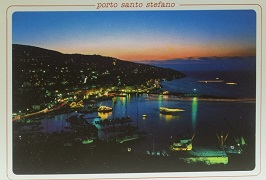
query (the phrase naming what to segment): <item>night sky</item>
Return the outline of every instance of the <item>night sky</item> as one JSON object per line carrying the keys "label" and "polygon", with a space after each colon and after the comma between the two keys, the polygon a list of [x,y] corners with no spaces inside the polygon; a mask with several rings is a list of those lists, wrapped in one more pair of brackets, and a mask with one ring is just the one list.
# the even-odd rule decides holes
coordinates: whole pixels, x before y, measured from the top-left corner
{"label": "night sky", "polygon": [[155,60],[166,60],[179,58],[186,59],[205,57],[256,56],[256,12],[252,10],[188,10],[184,11],[178,10],[176,11],[103,11],[101,12],[97,11],[41,12],[15,12],[12,17],[12,43],[36,46],[66,53],[97,54],[114,57],[124,60],[136,61]]}

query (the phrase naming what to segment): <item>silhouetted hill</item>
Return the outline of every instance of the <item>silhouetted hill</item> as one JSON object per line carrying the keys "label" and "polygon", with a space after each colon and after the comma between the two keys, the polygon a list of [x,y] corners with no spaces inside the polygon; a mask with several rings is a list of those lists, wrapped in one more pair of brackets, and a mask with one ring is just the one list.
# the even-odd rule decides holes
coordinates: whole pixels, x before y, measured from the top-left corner
{"label": "silhouetted hill", "polygon": [[86,77],[87,77],[86,83],[89,83],[95,85],[133,85],[146,84],[147,81],[151,79],[163,79],[172,80],[172,79],[184,77],[184,74],[168,68],[160,68],[155,66],[135,63],[116,59],[111,57],[105,57],[98,55],[65,54],[58,52],[41,48],[31,46],[19,45],[13,44],[13,84],[16,87],[20,87],[24,83],[32,86],[37,83],[41,86],[47,86],[50,82],[50,88],[53,84],[56,86],[76,86],[79,84],[83,84]]}
{"label": "silhouetted hill", "polygon": [[149,82],[153,82],[153,80],[170,80],[184,77],[185,75],[178,71],[167,68],[162,68],[154,66],[124,61],[114,58],[97,55],[65,54],[58,52],[37,47],[23,45],[13,44],[12,49],[12,73],[13,101],[19,104],[31,98],[37,103],[41,103],[44,99],[45,94],[49,91],[61,90],[69,90],[88,89],[98,87],[113,87],[138,86],[142,85],[146,86],[150,86]]}

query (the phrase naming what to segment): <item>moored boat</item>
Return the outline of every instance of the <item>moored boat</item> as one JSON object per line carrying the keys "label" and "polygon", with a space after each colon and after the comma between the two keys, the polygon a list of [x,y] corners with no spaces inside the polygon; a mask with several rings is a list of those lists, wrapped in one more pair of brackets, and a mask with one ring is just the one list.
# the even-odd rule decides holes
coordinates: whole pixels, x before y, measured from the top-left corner
{"label": "moored boat", "polygon": [[96,110],[99,112],[111,112],[113,109],[111,107],[105,106],[101,106]]}
{"label": "moored boat", "polygon": [[173,151],[191,151],[192,149],[192,142],[195,134],[190,138],[179,138],[174,140],[170,146],[170,150]]}
{"label": "moored boat", "polygon": [[85,139],[87,140],[83,140],[82,143],[83,144],[88,144],[93,143],[93,139]]}
{"label": "moored boat", "polygon": [[179,108],[172,108],[160,107],[160,113],[165,114],[169,114],[174,113],[183,112],[186,110]]}
{"label": "moored boat", "polygon": [[178,140],[174,142],[170,145],[170,150],[173,151],[188,151],[192,150],[192,140],[190,139],[182,139]]}

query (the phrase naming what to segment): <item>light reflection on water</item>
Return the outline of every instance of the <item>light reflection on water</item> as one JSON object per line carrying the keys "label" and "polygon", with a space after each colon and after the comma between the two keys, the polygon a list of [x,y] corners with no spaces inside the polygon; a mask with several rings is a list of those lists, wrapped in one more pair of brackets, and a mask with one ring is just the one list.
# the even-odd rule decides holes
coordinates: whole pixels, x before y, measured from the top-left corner
{"label": "light reflection on water", "polygon": [[169,121],[176,120],[180,119],[181,116],[180,115],[166,114],[161,114],[160,112],[159,118],[160,116],[160,120],[164,121],[162,120]]}
{"label": "light reflection on water", "polygon": [[198,100],[195,96],[192,101],[192,106],[191,104],[192,108],[191,112],[192,116],[192,128],[195,133],[196,129],[196,124],[197,116],[198,104]]}
{"label": "light reflection on water", "polygon": [[[237,127],[236,130],[240,131],[247,127],[240,127],[245,124],[255,123],[255,104],[250,103],[242,104],[244,103],[212,102],[199,101],[196,97],[191,99],[192,100],[180,101],[167,100],[164,96],[153,95],[155,98],[147,98],[151,95],[144,94],[143,95],[133,94],[129,96],[125,97],[117,97],[111,100],[100,102],[97,104],[113,107],[113,112],[107,113],[101,113],[95,112],[84,116],[87,120],[98,128],[98,135],[100,139],[110,135],[104,132],[104,127],[95,124],[95,121],[107,119],[121,118],[129,115],[135,126],[139,125],[139,130],[148,132],[146,138],[138,144],[138,148],[145,149],[155,147],[159,149],[166,149],[169,145],[171,137],[176,137],[182,134],[192,134],[196,131],[196,136],[213,137],[214,143],[216,143],[215,128],[218,127],[220,128],[225,127],[224,120],[226,118],[232,123],[232,127]],[[69,125],[65,120],[66,118],[79,113],[64,114],[48,119],[43,119],[42,124],[44,131],[51,132],[59,132]],[[160,114],[159,109],[160,106],[181,108],[186,111],[175,115],[166,115]],[[142,114],[146,114],[146,118],[143,118]]]}

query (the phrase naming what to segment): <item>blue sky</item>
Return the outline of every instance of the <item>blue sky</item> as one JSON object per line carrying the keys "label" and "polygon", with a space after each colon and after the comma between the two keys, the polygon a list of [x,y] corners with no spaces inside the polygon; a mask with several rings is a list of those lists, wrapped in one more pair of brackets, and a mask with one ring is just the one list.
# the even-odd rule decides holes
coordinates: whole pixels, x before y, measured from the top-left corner
{"label": "blue sky", "polygon": [[153,60],[163,60],[179,58],[185,59],[191,57],[255,56],[256,46],[256,12],[252,10],[190,10],[182,11],[178,10],[174,11],[92,11],[44,12],[15,12],[12,17],[12,43],[30,45],[56,50],[65,53],[97,54],[115,57],[120,59],[136,61]]}

